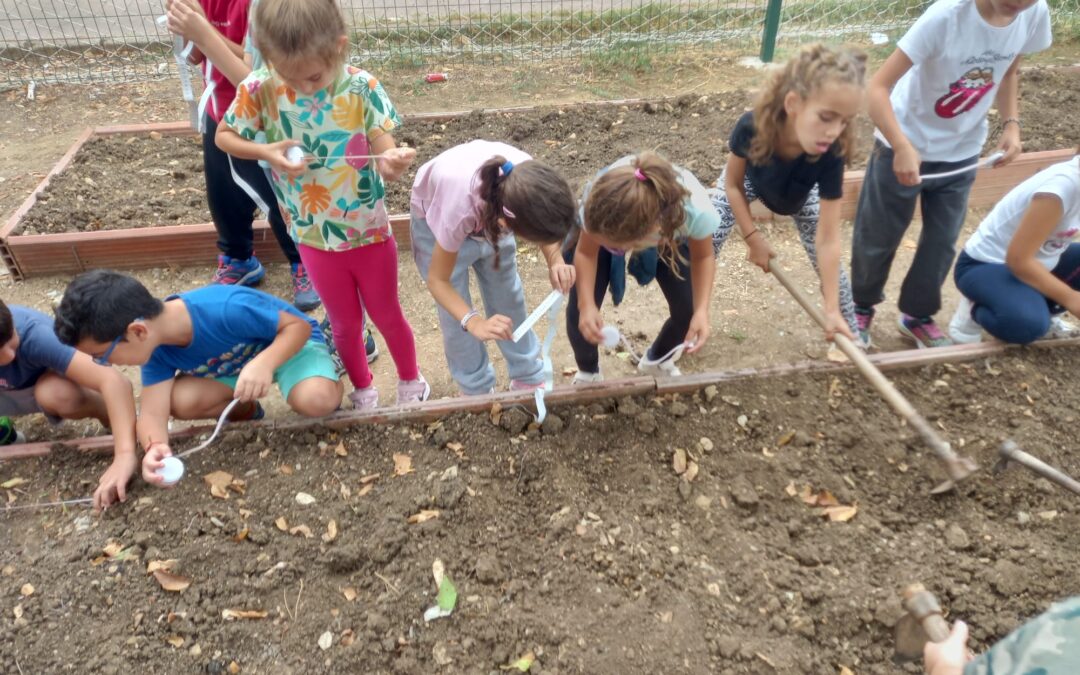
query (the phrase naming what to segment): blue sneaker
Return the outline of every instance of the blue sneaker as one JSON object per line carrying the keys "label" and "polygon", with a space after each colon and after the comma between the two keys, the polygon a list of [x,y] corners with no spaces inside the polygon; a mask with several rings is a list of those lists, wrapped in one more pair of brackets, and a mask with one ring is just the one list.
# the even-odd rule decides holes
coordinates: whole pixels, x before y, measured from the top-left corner
{"label": "blue sneaker", "polygon": [[321,302],[311,283],[305,268],[302,263],[294,263],[290,265],[292,277],[294,293],[294,298],[293,303],[296,308],[304,312],[308,312],[313,310],[320,306]]}
{"label": "blue sneaker", "polygon": [[379,355],[379,351],[370,328],[365,326],[365,330],[364,334],[366,359],[369,364],[375,361]]}
{"label": "blue sneaker", "polygon": [[241,260],[223,255],[218,255],[218,267],[212,279],[213,284],[229,285],[256,286],[265,278],[265,269],[254,256],[246,260]]}
{"label": "blue sneaker", "polygon": [[[320,324],[320,329],[324,337],[325,342],[330,353],[336,364],[340,364],[340,358],[335,344],[329,319],[324,319]],[[372,363],[378,358],[379,354],[378,347],[374,339],[370,328],[365,326],[364,337],[365,352],[367,363]],[[344,371],[343,365],[338,370],[340,376]]]}

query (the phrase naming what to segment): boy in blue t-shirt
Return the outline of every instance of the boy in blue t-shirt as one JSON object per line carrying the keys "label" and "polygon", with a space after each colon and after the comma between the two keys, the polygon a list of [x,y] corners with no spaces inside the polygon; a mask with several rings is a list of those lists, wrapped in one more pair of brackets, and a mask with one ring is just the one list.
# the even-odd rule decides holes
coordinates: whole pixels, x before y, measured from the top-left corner
{"label": "boy in blue t-shirt", "polygon": [[94,506],[99,510],[115,501],[126,499],[126,486],[136,468],[134,400],[131,383],[115,369],[95,363],[91,357],[61,343],[53,331],[51,318],[36,310],[16,305],[8,306],[0,300],[0,416],[18,416],[42,412],[51,420],[96,418],[104,427],[111,427],[115,446],[113,463],[101,478],[93,496]]}
{"label": "boy in blue t-shirt", "polygon": [[319,417],[336,411],[344,394],[336,366],[317,324],[290,304],[271,295],[241,286],[212,285],[157,300],[134,278],[109,270],[97,270],[77,276],[68,286],[56,312],[56,330],[61,341],[93,356],[98,362],[141,366],[142,387],[141,410],[137,425],[138,438],[146,453],[143,460],[143,477],[148,483],[162,484],[155,472],[170,454],[167,425],[170,414],[177,419],[216,418],[235,397],[245,403],[235,408],[232,419],[254,419],[263,416],[257,399],[266,395],[275,381],[291,408],[304,416]]}

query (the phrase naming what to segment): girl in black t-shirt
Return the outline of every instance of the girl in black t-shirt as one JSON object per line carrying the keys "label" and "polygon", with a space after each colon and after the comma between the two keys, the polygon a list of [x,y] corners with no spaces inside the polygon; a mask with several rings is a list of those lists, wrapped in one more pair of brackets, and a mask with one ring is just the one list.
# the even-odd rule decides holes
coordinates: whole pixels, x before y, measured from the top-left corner
{"label": "girl in black t-shirt", "polygon": [[719,189],[713,201],[723,223],[714,235],[714,247],[718,252],[735,225],[749,248],[748,259],[766,271],[774,252],[753,222],[749,204],[757,198],[774,213],[793,217],[803,245],[821,280],[829,340],[838,331],[853,339],[858,334],[850,283],[841,266],[840,207],[845,162],[854,150],[854,128],[849,124],[863,106],[866,55],[856,51],[817,44],[806,46],[782,68],[775,71],[759,95],[753,110],[741,116],[730,137],[730,153],[726,167],[716,183]]}

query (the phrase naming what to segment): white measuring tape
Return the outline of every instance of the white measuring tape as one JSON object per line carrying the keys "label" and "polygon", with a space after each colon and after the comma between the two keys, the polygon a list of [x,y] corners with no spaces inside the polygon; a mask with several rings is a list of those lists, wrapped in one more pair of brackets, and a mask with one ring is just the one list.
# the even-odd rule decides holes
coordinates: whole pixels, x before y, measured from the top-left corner
{"label": "white measuring tape", "polygon": [[981,168],[985,166],[991,165],[1004,157],[1005,153],[1002,151],[998,151],[983,159],[979,160],[972,164],[957,169],[944,172],[930,174],[920,175],[921,180],[937,179],[949,177],[961,174]]}
{"label": "white measuring tape", "polygon": [[551,359],[551,348],[557,333],[559,314],[566,296],[558,290],[553,290],[533,311],[526,319],[514,332],[512,336],[513,341],[517,342],[529,332],[542,316],[547,315],[549,324],[546,336],[542,344],[542,372],[544,380],[543,386],[536,389],[534,393],[534,399],[537,409],[536,422],[541,425],[546,418],[547,411],[544,399],[546,392],[552,390],[554,385],[553,367]]}
{"label": "white measuring tape", "polygon": [[[196,130],[202,131],[200,108],[196,106],[194,92],[188,67],[188,59],[195,44],[187,41],[186,45],[182,36],[173,35],[173,52],[183,93],[183,98],[188,105],[191,127]],[[158,16],[156,23],[163,28],[167,25],[167,15]]]}
{"label": "white measuring tape", "polygon": [[38,503],[18,506],[8,506],[0,509],[0,513],[53,507],[83,504],[90,504],[93,500],[92,496],[74,499],[58,501]]}

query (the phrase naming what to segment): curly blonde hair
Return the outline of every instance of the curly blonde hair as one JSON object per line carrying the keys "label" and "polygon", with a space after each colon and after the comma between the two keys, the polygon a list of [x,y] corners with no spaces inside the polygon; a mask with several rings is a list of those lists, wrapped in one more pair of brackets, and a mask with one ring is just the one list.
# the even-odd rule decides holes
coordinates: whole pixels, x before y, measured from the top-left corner
{"label": "curly blonde hair", "polygon": [[[866,54],[853,48],[828,46],[820,43],[805,46],[783,66],[773,70],[769,79],[758,95],[753,112],[755,131],[748,155],[751,162],[756,165],[767,164],[773,156],[787,120],[784,100],[789,93],[796,93],[805,100],[827,83],[849,84],[860,89],[865,88]],[[850,160],[855,150],[855,126],[848,124],[839,136],[840,152],[845,161]]]}

